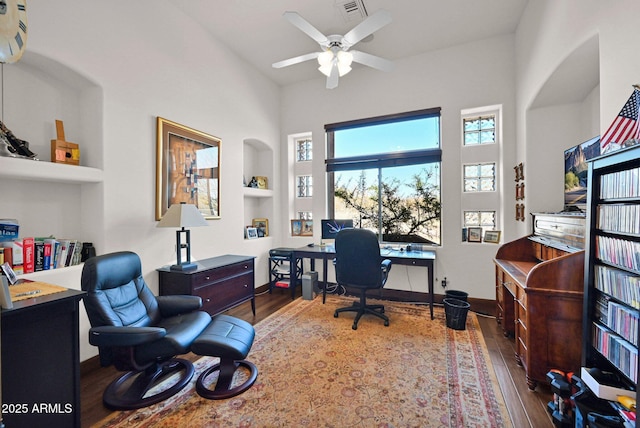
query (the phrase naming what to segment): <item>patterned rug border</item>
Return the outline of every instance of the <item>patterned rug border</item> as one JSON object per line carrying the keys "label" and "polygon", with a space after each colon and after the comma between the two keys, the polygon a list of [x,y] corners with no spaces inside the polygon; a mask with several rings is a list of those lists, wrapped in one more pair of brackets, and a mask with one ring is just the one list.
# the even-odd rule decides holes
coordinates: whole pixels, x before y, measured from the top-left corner
{"label": "patterned rug border", "polygon": [[[445,328],[447,339],[447,355],[454,357],[458,356],[456,335],[468,334],[476,366],[485,380],[482,386],[481,400],[499,410],[497,414],[489,414],[491,427],[513,427],[490,356],[475,313],[468,312],[466,329],[462,331]],[[195,394],[195,380],[201,371],[219,360],[215,357],[200,357],[194,364],[196,371],[190,385],[177,395],[159,404],[142,409],[131,411],[114,412],[92,427],[134,426],[138,428],[146,428],[156,426],[149,417],[153,415],[157,417],[170,414],[175,407],[193,398]],[[267,340],[274,334],[315,304],[323,305],[320,297],[313,300],[305,300],[299,298],[286,305],[256,324],[256,339],[254,345]],[[459,382],[449,387],[450,418],[449,427],[476,426],[465,420],[465,400],[470,398],[461,388]],[[428,305],[421,305],[392,301],[379,301],[385,305],[385,312],[389,314],[400,313],[423,318],[430,322]],[[334,306],[343,306],[355,300],[347,297],[327,295],[326,304]],[[433,322],[445,323],[445,316],[443,307],[435,306]],[[447,378],[457,378],[459,365],[457,361],[447,365]],[[374,303],[376,299],[368,299],[368,303]]]}

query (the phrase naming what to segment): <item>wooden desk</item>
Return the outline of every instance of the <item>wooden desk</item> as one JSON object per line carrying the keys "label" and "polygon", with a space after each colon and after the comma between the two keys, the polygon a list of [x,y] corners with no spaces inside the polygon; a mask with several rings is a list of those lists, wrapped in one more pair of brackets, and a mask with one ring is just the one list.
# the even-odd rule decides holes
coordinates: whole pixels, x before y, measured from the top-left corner
{"label": "wooden desk", "polygon": [[[552,239],[540,231],[539,224],[551,223],[553,216],[537,214],[534,219],[536,233],[504,244],[499,249],[495,257],[496,287],[496,319],[502,326],[504,336],[515,336],[516,362],[524,368],[529,389],[534,390],[539,382],[547,382],[546,375],[552,368],[568,372],[578,372],[580,368],[584,275],[584,251],[567,244],[580,245],[566,239],[572,239],[584,232],[584,217],[558,216],[551,230],[557,235]],[[560,240],[560,231],[564,231],[565,241]]]}
{"label": "wooden desk", "polygon": [[196,295],[201,297],[203,302],[202,309],[213,315],[217,314],[251,299],[252,312],[255,316],[255,301],[254,256],[225,255],[197,261],[197,268],[189,271],[172,271],[168,266],[157,269],[159,273],[159,295]]}
{"label": "wooden desk", "polygon": [[[427,281],[430,298],[430,311],[431,319],[434,319],[433,311],[434,297],[434,266],[436,255],[435,251],[402,251],[382,248],[380,256],[384,259],[390,259],[393,264],[412,266],[422,266],[428,268],[427,277]],[[327,276],[328,260],[335,258],[335,248],[329,244],[325,246],[302,247],[294,249],[294,257],[298,259],[308,258],[311,262],[311,269],[315,271],[315,259],[321,259],[323,264],[323,277],[322,281],[323,295],[323,303],[325,302],[327,285]]]}
{"label": "wooden desk", "polygon": [[2,396],[3,419],[7,427],[80,427],[81,414],[80,399],[79,324],[79,301],[85,293],[81,291],[69,290],[62,292],[15,302],[13,309],[7,310],[3,309],[1,314]]}

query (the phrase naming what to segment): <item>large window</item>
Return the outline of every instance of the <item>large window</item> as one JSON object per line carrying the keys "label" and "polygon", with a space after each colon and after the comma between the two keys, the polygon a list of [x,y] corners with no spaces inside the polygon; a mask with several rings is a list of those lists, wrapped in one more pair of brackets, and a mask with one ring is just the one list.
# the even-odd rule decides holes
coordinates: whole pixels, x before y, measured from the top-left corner
{"label": "large window", "polygon": [[327,158],[329,217],[354,219],[354,226],[374,230],[383,242],[408,242],[441,245],[441,225],[440,170],[441,155],[440,134],[440,108],[394,115],[326,125],[328,148]]}

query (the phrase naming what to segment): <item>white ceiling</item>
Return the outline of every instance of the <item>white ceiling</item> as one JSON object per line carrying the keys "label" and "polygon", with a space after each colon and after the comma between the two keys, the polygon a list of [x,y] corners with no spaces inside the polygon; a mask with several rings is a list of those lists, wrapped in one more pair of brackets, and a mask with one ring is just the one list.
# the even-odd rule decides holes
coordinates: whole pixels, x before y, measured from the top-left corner
{"label": "white ceiling", "polygon": [[[272,69],[271,64],[280,60],[320,50],[318,44],[282,17],[285,11],[296,11],[325,35],[338,34],[342,36],[362,20],[347,21],[341,11],[343,0],[170,0],[238,55],[281,86],[306,80],[323,77],[317,69],[318,65],[314,60],[281,69]],[[369,16],[381,8],[391,12],[393,22],[376,32],[372,40],[359,42],[354,49],[394,60],[473,41],[514,32],[528,0],[352,0],[353,3],[363,3]],[[363,65],[356,65],[353,72]]]}

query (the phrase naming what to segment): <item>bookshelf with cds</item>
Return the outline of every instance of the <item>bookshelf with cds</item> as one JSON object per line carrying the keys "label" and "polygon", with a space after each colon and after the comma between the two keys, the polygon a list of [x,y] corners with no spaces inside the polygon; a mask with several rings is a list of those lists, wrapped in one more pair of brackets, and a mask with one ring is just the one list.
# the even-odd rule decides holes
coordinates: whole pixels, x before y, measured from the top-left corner
{"label": "bookshelf with cds", "polygon": [[[640,291],[640,145],[619,150],[594,159],[589,164],[588,179],[589,183],[587,213],[588,235],[585,258],[585,281],[582,365],[616,373],[627,389],[636,390],[638,375],[638,362]],[[635,392],[628,394],[636,396]]]}

